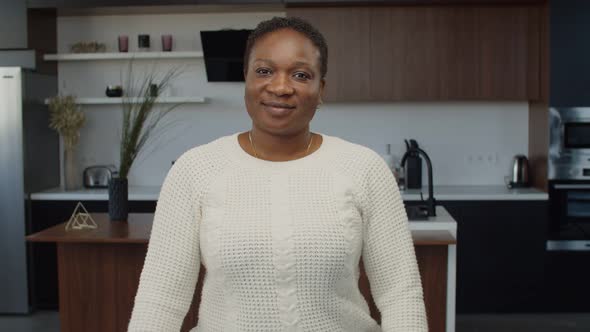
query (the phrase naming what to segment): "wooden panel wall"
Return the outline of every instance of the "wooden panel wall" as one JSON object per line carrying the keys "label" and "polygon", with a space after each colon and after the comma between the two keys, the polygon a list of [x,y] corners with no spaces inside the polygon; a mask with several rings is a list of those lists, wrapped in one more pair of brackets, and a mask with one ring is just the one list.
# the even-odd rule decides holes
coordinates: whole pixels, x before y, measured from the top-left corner
{"label": "wooden panel wall", "polygon": [[549,106],[549,81],[550,77],[549,58],[549,45],[550,41],[549,26],[549,7],[547,2],[539,10],[540,52],[539,61],[539,85],[540,97],[538,101],[531,101],[529,104],[529,149],[528,153],[529,157],[532,183],[534,187],[544,191],[548,191],[547,168],[547,164],[549,140],[549,125],[548,121],[549,114],[548,110]]}

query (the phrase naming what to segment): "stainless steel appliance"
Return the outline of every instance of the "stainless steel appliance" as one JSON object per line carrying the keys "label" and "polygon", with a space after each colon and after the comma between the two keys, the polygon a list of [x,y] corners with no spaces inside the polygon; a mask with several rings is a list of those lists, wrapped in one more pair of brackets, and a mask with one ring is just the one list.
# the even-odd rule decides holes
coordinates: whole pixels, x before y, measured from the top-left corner
{"label": "stainless steel appliance", "polygon": [[57,94],[56,76],[41,75],[25,71],[18,67],[0,67],[0,248],[0,261],[2,265],[0,276],[0,313],[28,313],[30,307],[27,281],[29,276],[27,263],[29,254],[24,236],[31,230],[29,193],[59,186],[59,135],[48,127],[49,112],[43,102],[46,97]]}
{"label": "stainless steel appliance", "polygon": [[523,155],[516,155],[513,160],[512,173],[511,179],[507,186],[510,188],[520,188],[529,186],[529,165],[527,157]]}
{"label": "stainless steel appliance", "polygon": [[104,166],[94,166],[88,167],[84,170],[83,175],[83,180],[84,187],[89,188],[108,188],[109,180],[115,175],[119,173],[114,165],[106,165]]}
{"label": "stainless steel appliance", "polygon": [[577,108],[550,108],[549,114],[550,138],[548,161],[549,196],[550,218],[550,231],[547,250],[590,250],[590,107],[579,107]]}
{"label": "stainless steel appliance", "polygon": [[549,144],[548,179],[590,180],[590,107],[580,107],[578,108],[550,108],[549,112],[550,140]]}

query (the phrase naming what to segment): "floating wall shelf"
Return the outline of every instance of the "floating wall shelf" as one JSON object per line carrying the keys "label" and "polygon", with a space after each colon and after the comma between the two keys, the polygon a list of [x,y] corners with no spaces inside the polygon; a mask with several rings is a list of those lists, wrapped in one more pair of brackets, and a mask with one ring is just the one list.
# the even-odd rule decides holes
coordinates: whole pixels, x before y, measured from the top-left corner
{"label": "floating wall shelf", "polygon": [[[207,98],[203,97],[161,97],[156,100],[157,105],[158,104],[183,103],[189,104],[202,103],[207,102]],[[76,101],[78,104],[87,105],[103,105],[122,104],[122,98],[108,98],[77,98]],[[135,98],[134,101],[139,102],[143,101],[143,98]],[[45,104],[49,103],[49,99],[45,99]]]}
{"label": "floating wall shelf", "polygon": [[137,52],[125,53],[121,52],[113,53],[74,53],[52,54],[44,54],[44,60],[49,61],[77,61],[100,60],[136,59],[172,59],[195,58],[203,58],[203,52],[199,51],[178,51],[174,52]]}

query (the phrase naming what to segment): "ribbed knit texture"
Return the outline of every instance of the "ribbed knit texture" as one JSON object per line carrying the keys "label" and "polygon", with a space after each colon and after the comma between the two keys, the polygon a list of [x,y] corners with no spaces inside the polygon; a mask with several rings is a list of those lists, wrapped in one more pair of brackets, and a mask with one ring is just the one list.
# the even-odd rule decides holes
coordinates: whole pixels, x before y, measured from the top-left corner
{"label": "ribbed knit texture", "polygon": [[[187,151],[179,158],[166,176],[157,205],[151,236],[128,331],[179,331],[192,300],[201,262],[206,268],[198,325],[192,331],[206,332],[229,331],[274,332],[278,331],[357,332],[371,331],[400,332],[428,331],[419,272],[403,203],[392,173],[378,154],[367,148],[325,134],[320,148],[304,158],[283,162],[266,161],[252,157],[239,146],[237,133]],[[382,316],[381,327],[370,316],[368,306],[358,288],[359,262],[361,256],[371,287],[372,295]]]}

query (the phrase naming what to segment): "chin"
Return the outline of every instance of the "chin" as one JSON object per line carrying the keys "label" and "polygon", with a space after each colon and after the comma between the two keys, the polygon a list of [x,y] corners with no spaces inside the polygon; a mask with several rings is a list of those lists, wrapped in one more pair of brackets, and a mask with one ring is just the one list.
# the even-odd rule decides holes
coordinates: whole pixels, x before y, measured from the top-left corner
{"label": "chin", "polygon": [[259,128],[264,130],[268,132],[279,134],[281,133],[286,134],[290,132],[296,131],[296,127],[293,121],[290,117],[286,118],[279,119],[263,115],[257,123]]}
{"label": "chin", "polygon": [[259,122],[256,126],[257,128],[271,134],[279,136],[289,135],[295,133],[299,131],[291,122],[266,121],[261,122],[263,123]]}

